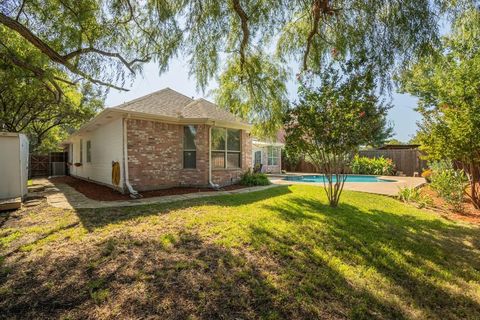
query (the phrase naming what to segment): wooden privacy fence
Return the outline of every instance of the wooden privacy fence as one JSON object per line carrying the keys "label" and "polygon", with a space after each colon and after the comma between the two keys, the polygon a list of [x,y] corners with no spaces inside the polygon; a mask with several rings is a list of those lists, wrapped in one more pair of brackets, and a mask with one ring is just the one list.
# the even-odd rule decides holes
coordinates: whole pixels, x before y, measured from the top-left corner
{"label": "wooden privacy fence", "polygon": [[65,175],[67,172],[66,161],[68,158],[68,154],[65,152],[51,152],[45,155],[34,154],[30,154],[29,165],[29,178],[38,177],[45,177],[59,175]]}
{"label": "wooden privacy fence", "polygon": [[282,161],[282,170],[285,170],[289,172],[313,173],[319,173],[320,171],[316,169],[316,167],[311,163],[302,159],[300,159],[300,161],[294,165],[292,165],[286,162]]}
{"label": "wooden privacy fence", "polygon": [[[419,150],[415,149],[388,149],[386,150],[365,150],[359,151],[359,155],[370,158],[377,158],[383,156],[383,157],[392,159],[395,164],[397,170],[408,176],[413,176],[416,171],[420,175],[423,170],[427,168],[427,164],[426,161],[420,158],[421,154]],[[282,161],[282,169],[291,172],[315,173],[319,173],[315,166],[302,158],[297,164],[291,165]]]}
{"label": "wooden privacy fence", "polygon": [[397,170],[402,172],[408,176],[413,176],[416,171],[420,175],[425,168],[427,168],[427,162],[421,159],[421,152],[416,149],[388,149],[386,150],[363,150],[359,151],[359,155],[370,158],[378,158],[383,156],[385,158],[389,158],[393,161],[395,165]]}
{"label": "wooden privacy fence", "polygon": [[36,177],[48,176],[49,174],[49,157],[48,155],[44,155],[30,154],[29,167],[29,178]]}

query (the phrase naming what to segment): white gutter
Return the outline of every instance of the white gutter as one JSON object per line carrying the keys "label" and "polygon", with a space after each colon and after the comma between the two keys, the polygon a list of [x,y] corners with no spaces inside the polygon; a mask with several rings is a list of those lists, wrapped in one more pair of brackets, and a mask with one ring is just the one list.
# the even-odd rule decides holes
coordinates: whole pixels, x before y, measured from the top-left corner
{"label": "white gutter", "polygon": [[129,181],[128,164],[128,154],[127,137],[127,133],[126,118],[123,118],[123,149],[124,153],[123,160],[124,172],[124,176],[125,184],[127,187],[131,197],[134,198],[140,198],[143,196],[140,194],[135,190],[134,190]]}
{"label": "white gutter", "polygon": [[221,187],[217,184],[214,184],[212,181],[212,159],[211,154],[212,154],[211,150],[212,144],[211,134],[212,126],[209,126],[209,138],[208,136],[209,142],[209,148],[208,175],[208,182],[211,187],[215,189],[219,189]]}

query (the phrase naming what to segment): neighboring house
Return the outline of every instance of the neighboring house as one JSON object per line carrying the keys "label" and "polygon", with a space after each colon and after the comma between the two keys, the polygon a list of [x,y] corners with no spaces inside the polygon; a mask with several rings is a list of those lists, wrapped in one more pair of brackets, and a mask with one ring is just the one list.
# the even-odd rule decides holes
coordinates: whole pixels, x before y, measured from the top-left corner
{"label": "neighboring house", "polygon": [[252,167],[255,168],[261,163],[261,171],[265,173],[281,173],[282,160],[281,155],[282,154],[281,150],[285,147],[284,140],[284,132],[280,131],[277,135],[276,139],[266,140],[258,140],[254,138],[252,142]]}
{"label": "neighboring house", "polygon": [[[73,134],[64,142],[69,152],[70,175],[90,180],[132,193],[148,190],[178,186],[200,186],[229,185],[239,180],[243,172],[251,167],[252,143],[249,131],[252,127],[229,112],[204,99],[194,99],[167,88],[115,107],[107,108]],[[120,175],[118,186],[112,182],[113,164],[119,169]]]}

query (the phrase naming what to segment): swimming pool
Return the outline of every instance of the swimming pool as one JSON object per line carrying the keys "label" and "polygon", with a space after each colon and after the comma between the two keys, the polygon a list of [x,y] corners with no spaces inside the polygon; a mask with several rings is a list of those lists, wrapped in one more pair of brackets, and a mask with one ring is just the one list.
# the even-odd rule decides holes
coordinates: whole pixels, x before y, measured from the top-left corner
{"label": "swimming pool", "polygon": [[[348,175],[345,182],[368,182],[366,183],[373,182],[395,182],[395,180],[381,179],[377,176],[361,175]],[[303,176],[288,176],[283,179],[289,181],[307,182],[318,183],[322,183],[326,180],[324,175],[307,175]],[[336,182],[335,177],[333,177],[333,181]]]}

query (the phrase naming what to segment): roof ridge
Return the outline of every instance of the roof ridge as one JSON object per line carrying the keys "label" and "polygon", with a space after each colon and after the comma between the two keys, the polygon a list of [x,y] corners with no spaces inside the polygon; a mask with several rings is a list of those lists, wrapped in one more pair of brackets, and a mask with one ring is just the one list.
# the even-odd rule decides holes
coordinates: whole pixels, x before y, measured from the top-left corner
{"label": "roof ridge", "polygon": [[193,101],[195,101],[195,100],[169,87],[165,87],[165,88],[158,90],[148,94],[123,103],[115,106],[109,107],[110,108],[121,108],[132,104],[133,103],[141,101],[152,96],[168,90],[171,91],[175,92],[175,93],[183,96]]}
{"label": "roof ridge", "polygon": [[192,98],[194,97],[190,97],[184,94],[169,87],[167,87],[163,89],[167,89],[183,96],[193,101],[197,100]]}

